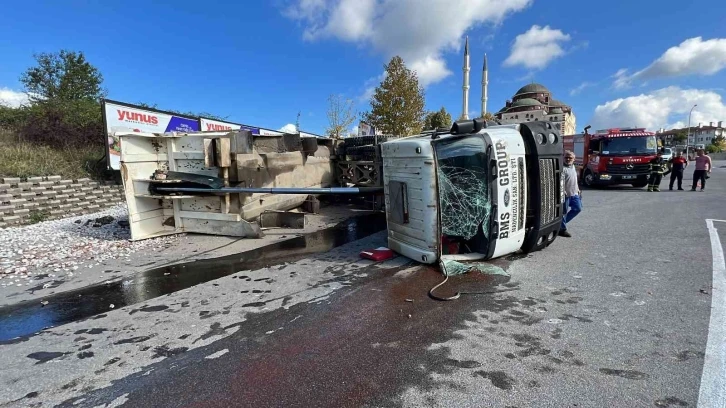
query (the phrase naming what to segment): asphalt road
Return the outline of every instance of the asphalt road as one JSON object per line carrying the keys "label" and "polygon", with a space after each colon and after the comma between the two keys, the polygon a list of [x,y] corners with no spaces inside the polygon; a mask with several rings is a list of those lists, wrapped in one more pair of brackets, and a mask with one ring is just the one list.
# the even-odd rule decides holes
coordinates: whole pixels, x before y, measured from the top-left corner
{"label": "asphalt road", "polygon": [[[48,330],[24,340],[0,345],[0,406],[42,406],[225,407],[234,406],[277,407],[439,406],[444,407],[697,407],[709,329],[712,289],[713,259],[706,219],[726,219],[726,168],[716,168],[705,192],[667,191],[652,193],[627,187],[584,191],[584,212],[569,225],[573,238],[558,238],[549,248],[528,256],[497,260],[510,277],[470,274],[452,279],[441,291],[452,293],[462,290],[488,293],[464,295],[456,301],[441,302],[430,299],[426,292],[443,278],[437,270],[399,258],[380,264],[358,259],[359,250],[385,244],[382,232],[325,253],[271,267],[242,272],[148,301]],[[726,243],[726,222],[716,226],[721,243]]]}

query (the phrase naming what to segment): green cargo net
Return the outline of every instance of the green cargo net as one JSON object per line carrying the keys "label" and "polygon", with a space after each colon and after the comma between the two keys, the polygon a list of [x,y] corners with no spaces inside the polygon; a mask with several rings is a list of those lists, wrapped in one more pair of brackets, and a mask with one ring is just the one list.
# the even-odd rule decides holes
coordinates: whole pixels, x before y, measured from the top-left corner
{"label": "green cargo net", "polygon": [[478,262],[463,263],[453,260],[445,260],[441,263],[443,264],[444,274],[447,276],[454,276],[476,271],[483,274],[490,275],[495,275],[510,276],[505,270],[498,266],[486,263]]}

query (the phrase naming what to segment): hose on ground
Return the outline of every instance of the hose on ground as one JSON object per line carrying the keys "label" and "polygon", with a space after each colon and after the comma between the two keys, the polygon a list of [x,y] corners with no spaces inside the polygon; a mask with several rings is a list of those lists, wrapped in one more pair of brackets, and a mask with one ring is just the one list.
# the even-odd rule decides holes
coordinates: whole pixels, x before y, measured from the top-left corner
{"label": "hose on ground", "polygon": [[473,292],[463,291],[465,292],[459,291],[454,295],[450,297],[442,297],[434,295],[433,292],[447,282],[449,277],[450,276],[446,275],[444,280],[429,290],[428,294],[432,298],[436,300],[443,301],[449,301],[459,299],[461,295],[465,294],[468,295],[476,295],[491,294],[512,291],[517,289],[509,289],[489,291]]}

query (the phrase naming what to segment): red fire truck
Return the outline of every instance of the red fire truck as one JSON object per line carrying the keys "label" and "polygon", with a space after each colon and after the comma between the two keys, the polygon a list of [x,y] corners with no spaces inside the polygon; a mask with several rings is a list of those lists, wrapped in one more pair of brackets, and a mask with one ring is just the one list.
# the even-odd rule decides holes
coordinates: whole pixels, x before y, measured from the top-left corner
{"label": "red fire truck", "polygon": [[655,133],[646,131],[645,128],[618,128],[599,130],[594,134],[587,133],[591,126],[587,126],[581,134],[563,136],[564,149],[573,151],[576,155],[575,164],[583,184],[587,186],[630,184],[635,187],[646,187],[649,174],[649,162],[656,156],[658,145]]}

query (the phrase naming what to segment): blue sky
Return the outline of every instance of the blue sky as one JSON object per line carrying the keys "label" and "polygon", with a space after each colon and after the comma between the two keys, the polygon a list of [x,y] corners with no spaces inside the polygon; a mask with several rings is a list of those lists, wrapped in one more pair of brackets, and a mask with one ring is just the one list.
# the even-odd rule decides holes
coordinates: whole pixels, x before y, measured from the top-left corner
{"label": "blue sky", "polygon": [[338,93],[355,100],[358,111],[368,110],[365,94],[379,80],[385,63],[394,55],[401,55],[409,66],[416,68],[426,86],[426,109],[434,110],[444,106],[456,117],[461,113],[462,50],[464,36],[469,35],[472,60],[470,112],[479,112],[481,58],[486,51],[489,59],[489,111],[496,112],[519,87],[534,80],[547,86],[557,98],[574,107],[578,130],[590,122],[595,127],[644,126],[650,129],[682,125],[694,103],[693,122],[726,120],[726,45],[726,2],[717,0],[691,2],[614,0],[608,2],[521,0],[289,0],[224,2],[216,1],[196,2],[180,0],[173,2],[9,1],[3,2],[4,23],[0,28],[0,95],[11,104],[22,90],[18,78],[33,62],[33,52],[55,52],[63,48],[80,51],[103,73],[109,98],[132,103],[156,103],[162,109],[208,111],[241,123],[277,129],[294,121],[299,110],[301,129],[322,134],[327,124],[326,110],[328,94]]}

